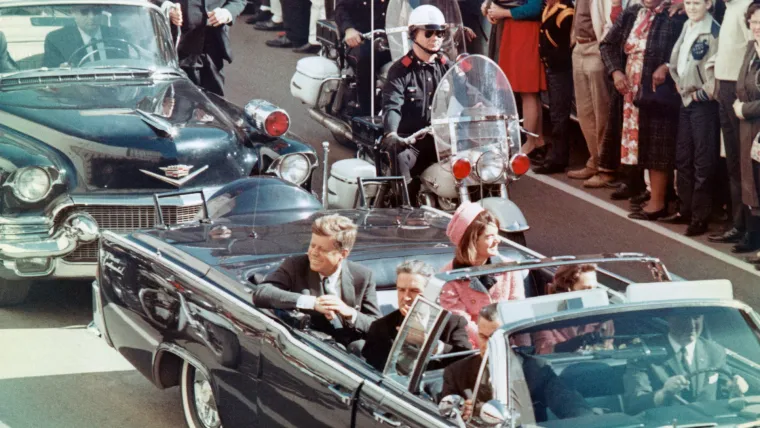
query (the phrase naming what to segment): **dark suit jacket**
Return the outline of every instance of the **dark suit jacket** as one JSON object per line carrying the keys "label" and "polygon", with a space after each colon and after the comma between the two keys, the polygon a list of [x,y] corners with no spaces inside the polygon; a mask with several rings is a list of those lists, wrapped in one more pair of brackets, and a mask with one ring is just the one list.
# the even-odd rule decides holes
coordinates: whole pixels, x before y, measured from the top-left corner
{"label": "dark suit jacket", "polygon": [[[380,371],[383,370],[398,332],[397,328],[401,326],[404,318],[399,309],[372,323],[366,336],[366,342],[362,350],[362,354],[368,363]],[[439,338],[444,344],[444,353],[458,352],[472,349],[468,337],[466,329],[467,321],[460,316],[451,315]],[[441,368],[449,364],[442,362]]]}
{"label": "dark suit jacket", "polygon": [[[560,419],[584,416],[592,414],[592,410],[578,392],[571,389],[556,375],[551,367],[540,360],[532,357],[524,357],[522,365],[534,409],[537,423],[546,420],[546,408],[550,409]],[[465,397],[465,389],[475,392],[477,377],[482,360],[479,354],[449,365],[444,371],[444,382],[441,397],[453,394]],[[492,395],[490,387],[481,387],[477,401],[481,403],[490,399]]]}
{"label": "dark suit jacket", "polygon": [[[303,295],[303,290],[310,290],[310,296],[320,296],[325,294],[318,273],[311,270],[308,258],[305,254],[288,258],[281,264],[279,268],[268,276],[265,283],[258,286],[253,294],[253,302],[258,307],[280,309],[296,309],[297,299]],[[341,275],[341,298],[348,305],[354,308],[359,312],[353,329],[366,334],[373,321],[382,315],[377,302],[376,287],[371,270],[350,261],[344,260]],[[331,325],[323,315],[315,312],[312,314],[312,327],[325,333],[334,334],[333,329]]]}
{"label": "dark suit jacket", "polygon": [[0,32],[0,73],[4,73],[19,70],[16,64],[9,54],[7,48],[7,42],[6,38],[2,32]]}
{"label": "dark suit jacket", "polygon": [[[182,32],[178,49],[180,63],[193,55],[208,54],[215,58],[220,58],[232,62],[232,54],[229,36],[229,27],[243,11],[246,5],[246,0],[170,0],[179,4],[182,10],[183,18]],[[217,8],[225,8],[232,14],[232,20],[230,24],[214,27],[206,26],[207,18],[205,11],[211,11]],[[150,0],[156,5],[161,7],[165,0]],[[177,36],[174,30],[172,35]]]}
{"label": "dark suit jacket", "polygon": [[[634,361],[629,363],[624,376],[625,398],[626,411],[630,414],[636,414],[654,407],[654,394],[663,387],[665,381],[672,376],[685,374],[680,362],[669,341],[665,340],[660,343],[649,345],[662,346],[668,351],[668,356],[657,361],[647,360]],[[708,368],[718,368],[729,370],[726,361],[726,356],[724,348],[714,342],[699,338],[696,344],[692,366],[692,372]],[[688,401],[714,401],[717,395],[718,383],[714,373],[704,373],[691,378],[692,389],[681,396]],[[678,404],[676,400],[671,399],[663,404],[669,405]]]}
{"label": "dark suit jacket", "polygon": [[[87,50],[80,51],[75,58],[70,58],[76,51],[84,46],[84,42],[80,33],[76,25],[69,25],[63,27],[48,34],[45,39],[44,49],[43,66],[51,68],[56,68],[71,59],[71,65],[74,66],[87,54]],[[111,27],[101,26],[101,34],[104,39],[119,39],[124,37],[122,34]],[[116,51],[109,50],[106,55],[117,55]]]}

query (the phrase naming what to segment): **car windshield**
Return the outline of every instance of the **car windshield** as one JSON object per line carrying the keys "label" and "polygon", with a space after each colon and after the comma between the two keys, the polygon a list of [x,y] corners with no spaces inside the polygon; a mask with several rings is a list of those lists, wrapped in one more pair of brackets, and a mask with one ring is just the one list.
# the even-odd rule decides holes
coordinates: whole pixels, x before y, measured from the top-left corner
{"label": "car windshield", "polygon": [[[750,314],[730,306],[707,306],[701,305],[617,312],[558,321],[518,331],[510,337],[512,361],[521,371],[509,366],[513,410],[521,415],[522,423],[541,422],[541,426],[619,426],[640,423],[644,426],[660,426],[678,421],[678,426],[687,423],[746,423],[746,419],[737,414],[739,403],[735,399],[742,396],[750,400],[760,400],[760,344],[756,327]],[[531,399],[519,399],[528,393]]]}
{"label": "car windshield", "polygon": [[177,66],[170,34],[163,15],[146,1],[144,5],[122,5],[97,3],[57,4],[30,6],[0,7],[0,76],[23,72],[34,72],[46,68],[52,70],[111,68],[147,69]]}

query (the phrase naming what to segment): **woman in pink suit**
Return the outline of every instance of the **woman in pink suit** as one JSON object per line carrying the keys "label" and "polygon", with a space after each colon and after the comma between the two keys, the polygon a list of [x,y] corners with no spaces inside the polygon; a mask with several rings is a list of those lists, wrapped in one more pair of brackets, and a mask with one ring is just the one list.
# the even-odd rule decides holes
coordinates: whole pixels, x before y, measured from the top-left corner
{"label": "woman in pink suit", "polygon": [[[500,241],[498,237],[499,225],[498,220],[477,203],[465,202],[457,210],[447,228],[447,235],[456,248],[455,259],[443,268],[444,271],[461,268],[482,266],[487,264],[511,261],[500,255],[498,248]],[[452,281],[444,285],[440,297],[441,306],[454,314],[464,317],[468,322],[467,329],[470,341],[476,347],[478,343],[478,332],[477,323],[478,313],[482,307],[499,301],[521,299],[525,298],[523,278],[520,272],[509,272],[490,276],[484,276],[463,280]]]}
{"label": "woman in pink suit", "polygon": [[[533,340],[537,355],[559,352],[574,352],[584,347],[599,344],[608,349],[612,348],[613,340],[604,338],[614,335],[614,326],[612,321],[600,323],[595,323],[579,326],[575,326],[554,330],[545,330],[533,334]],[[596,266],[592,264],[564,265],[557,269],[552,282],[548,288],[548,294],[552,294],[591,289],[597,286]]]}

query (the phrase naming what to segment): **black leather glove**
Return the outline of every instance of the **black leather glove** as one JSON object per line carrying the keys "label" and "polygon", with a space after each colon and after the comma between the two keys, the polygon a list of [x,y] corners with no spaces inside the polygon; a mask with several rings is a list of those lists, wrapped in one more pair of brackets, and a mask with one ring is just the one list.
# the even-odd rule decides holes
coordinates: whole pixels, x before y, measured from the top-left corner
{"label": "black leather glove", "polygon": [[380,150],[391,153],[396,153],[405,150],[408,146],[414,142],[414,140],[412,137],[408,137],[404,138],[399,136],[396,132],[391,132],[385,136],[381,142],[380,146]]}
{"label": "black leather glove", "polygon": [[600,343],[605,339],[601,332],[595,331],[596,332],[587,333],[573,338],[561,343],[556,344],[554,348],[555,352],[574,352],[583,347],[595,344]]}

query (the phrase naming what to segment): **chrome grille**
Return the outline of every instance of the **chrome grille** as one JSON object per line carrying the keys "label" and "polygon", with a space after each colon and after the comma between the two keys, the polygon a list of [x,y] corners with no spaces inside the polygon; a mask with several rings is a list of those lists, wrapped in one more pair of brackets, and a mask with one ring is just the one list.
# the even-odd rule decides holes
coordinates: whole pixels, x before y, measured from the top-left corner
{"label": "chrome grille", "polygon": [[[128,233],[136,230],[153,228],[157,221],[155,217],[155,208],[151,206],[75,206],[62,211],[59,215],[57,221],[62,221],[75,211],[88,213],[95,219],[101,231],[108,230],[118,233]],[[191,222],[195,219],[197,214],[202,211],[202,204],[185,206],[161,206],[164,223],[169,224],[179,224]],[[98,243],[94,242],[80,247],[63,259],[70,262],[96,262],[98,255]]]}

